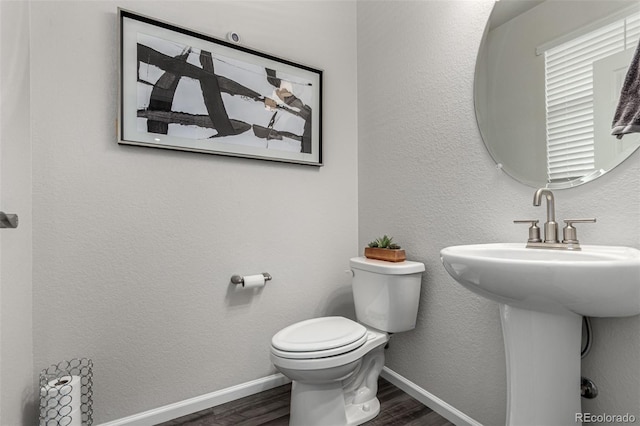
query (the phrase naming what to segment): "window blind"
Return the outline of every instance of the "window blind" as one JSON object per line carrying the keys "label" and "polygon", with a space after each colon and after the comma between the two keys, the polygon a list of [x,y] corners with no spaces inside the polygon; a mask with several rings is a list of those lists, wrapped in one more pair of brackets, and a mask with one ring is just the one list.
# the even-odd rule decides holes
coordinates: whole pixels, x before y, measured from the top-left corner
{"label": "window blind", "polygon": [[547,140],[547,166],[549,182],[559,182],[584,176],[594,170],[594,136],[593,63],[629,48],[635,48],[640,37],[640,13],[636,13],[581,35],[571,40],[547,49],[544,53],[545,61],[546,126]]}

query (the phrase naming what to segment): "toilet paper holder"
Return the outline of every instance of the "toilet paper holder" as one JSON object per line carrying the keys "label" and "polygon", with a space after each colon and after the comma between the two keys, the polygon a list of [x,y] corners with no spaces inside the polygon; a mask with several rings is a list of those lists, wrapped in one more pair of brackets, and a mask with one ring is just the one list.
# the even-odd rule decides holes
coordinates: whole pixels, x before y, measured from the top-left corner
{"label": "toilet paper holder", "polygon": [[[233,275],[231,278],[231,283],[238,285],[244,285],[244,277],[239,275]],[[268,281],[272,280],[272,276],[268,273],[264,272],[261,274],[264,276],[265,284],[267,280]]]}

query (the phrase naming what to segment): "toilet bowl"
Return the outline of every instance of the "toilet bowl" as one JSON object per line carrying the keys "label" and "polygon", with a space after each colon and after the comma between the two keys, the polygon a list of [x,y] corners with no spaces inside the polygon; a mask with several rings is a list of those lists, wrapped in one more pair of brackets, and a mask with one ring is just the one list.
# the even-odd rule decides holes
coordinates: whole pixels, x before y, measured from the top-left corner
{"label": "toilet bowl", "polygon": [[[384,364],[384,354],[382,349],[389,339],[389,335],[366,327],[344,317],[323,317],[297,323],[280,331],[272,340],[271,360],[278,370],[293,381],[290,420],[290,424],[310,426],[321,425],[358,425],[376,416],[379,411],[379,403],[376,397],[377,389],[377,379]],[[322,337],[315,342],[315,351],[311,342],[305,345],[305,350],[295,351],[297,339],[320,334]]]}
{"label": "toilet bowl", "polygon": [[271,361],[280,372],[292,380],[290,426],[352,426],[361,424],[375,417],[380,412],[380,405],[376,396],[378,378],[384,365],[384,348],[392,332],[406,331],[415,328],[423,267],[422,263],[408,261],[395,263],[353,257],[350,262],[353,275],[353,292],[358,322],[339,316],[324,317],[305,320],[284,328],[273,336],[271,347]]}

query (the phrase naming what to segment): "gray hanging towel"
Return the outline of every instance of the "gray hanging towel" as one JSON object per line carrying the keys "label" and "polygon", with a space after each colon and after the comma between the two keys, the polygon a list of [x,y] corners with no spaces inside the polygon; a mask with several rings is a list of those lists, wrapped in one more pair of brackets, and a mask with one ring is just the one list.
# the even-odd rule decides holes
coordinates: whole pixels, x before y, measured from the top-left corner
{"label": "gray hanging towel", "polygon": [[639,42],[626,76],[621,92],[619,101],[613,121],[611,134],[621,139],[623,135],[629,133],[640,132],[640,42]]}

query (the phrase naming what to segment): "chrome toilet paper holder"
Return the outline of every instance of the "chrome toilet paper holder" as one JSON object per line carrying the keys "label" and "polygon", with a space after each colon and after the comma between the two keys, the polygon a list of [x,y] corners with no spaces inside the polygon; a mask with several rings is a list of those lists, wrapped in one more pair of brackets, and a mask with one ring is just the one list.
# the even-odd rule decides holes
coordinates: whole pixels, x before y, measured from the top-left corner
{"label": "chrome toilet paper holder", "polygon": [[[244,285],[244,277],[239,275],[233,275],[231,278],[231,283],[238,285]],[[268,281],[272,280],[272,276],[268,273],[264,272],[261,274],[264,276],[265,284],[267,280]]]}

